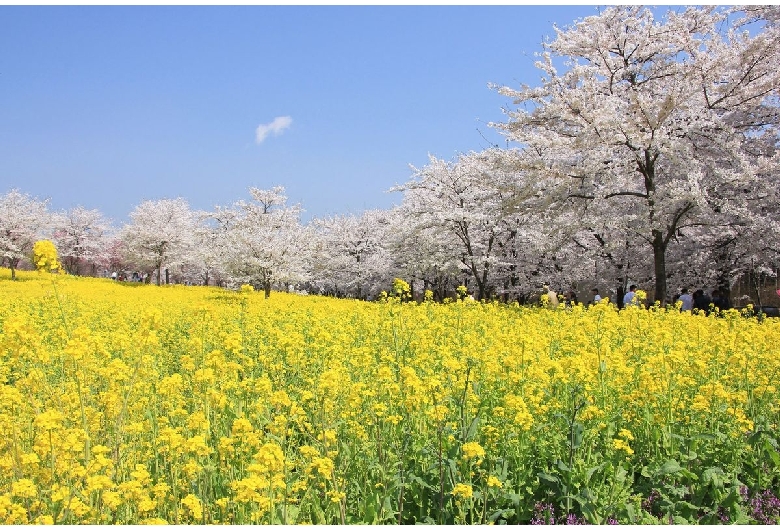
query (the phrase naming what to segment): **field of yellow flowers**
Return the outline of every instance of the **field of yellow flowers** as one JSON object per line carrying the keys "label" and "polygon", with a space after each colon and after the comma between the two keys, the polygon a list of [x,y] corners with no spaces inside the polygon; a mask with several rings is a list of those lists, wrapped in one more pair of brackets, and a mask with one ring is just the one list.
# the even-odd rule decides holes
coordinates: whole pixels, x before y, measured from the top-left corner
{"label": "field of yellow flowers", "polygon": [[354,301],[274,292],[269,299],[249,289],[233,292],[214,288],[114,283],[109,280],[21,272],[17,282],[0,268],[0,523],[132,524],[145,523],[558,523],[775,522],[780,511],[777,377],[780,370],[780,323],[730,313],[708,316],[631,307],[619,313],[611,304],[551,310],[466,301],[446,304]]}

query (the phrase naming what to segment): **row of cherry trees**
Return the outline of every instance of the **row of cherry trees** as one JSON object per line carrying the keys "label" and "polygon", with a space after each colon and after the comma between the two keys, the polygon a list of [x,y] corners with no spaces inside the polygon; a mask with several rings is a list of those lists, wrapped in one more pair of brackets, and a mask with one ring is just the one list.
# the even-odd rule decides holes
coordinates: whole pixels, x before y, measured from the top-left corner
{"label": "row of cherry trees", "polygon": [[394,277],[406,278],[418,292],[430,288],[440,300],[465,283],[477,298],[525,299],[547,282],[560,290],[595,286],[618,298],[629,281],[639,282],[663,302],[680,286],[727,286],[744,272],[774,272],[780,250],[778,155],[780,32],[777,6],[688,8],[656,21],[651,10],[634,6],[608,9],[557,32],[540,55],[541,84],[534,87],[494,87],[514,101],[506,122],[495,124],[515,147],[466,153],[448,161],[432,157],[423,168],[413,168],[410,181],[393,189],[404,197],[397,207],[301,222],[301,207],[288,204],[282,188],[249,190],[250,198],[209,212],[192,211],[184,199],[148,201],[136,206],[127,225],[116,231],[98,211],[80,208],[50,215],[44,203],[14,190],[0,198],[0,255],[12,269],[28,254],[36,238],[52,238],[68,271],[77,274],[119,269],[146,272],[159,283],[172,280],[206,284],[252,283],[265,290],[291,287],[368,299],[389,288]]}

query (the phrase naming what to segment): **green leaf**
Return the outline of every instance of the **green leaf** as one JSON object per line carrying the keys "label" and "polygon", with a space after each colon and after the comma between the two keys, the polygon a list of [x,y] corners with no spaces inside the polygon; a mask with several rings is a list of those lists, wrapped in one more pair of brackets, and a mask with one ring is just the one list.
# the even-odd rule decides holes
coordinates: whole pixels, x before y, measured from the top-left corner
{"label": "green leaf", "polygon": [[629,523],[635,523],[637,520],[637,516],[635,507],[631,504],[627,504],[626,507],[627,514],[629,519]]}
{"label": "green leaf", "polygon": [[418,484],[424,488],[431,489],[433,488],[420,477],[418,476],[414,476],[413,478],[413,482]]}
{"label": "green leaf", "polygon": [[503,510],[498,510],[492,513],[488,519],[489,521],[494,522],[499,518],[510,519],[515,513],[515,509],[501,509]]}
{"label": "green leaf", "polygon": [[286,520],[284,520],[280,517],[282,524],[295,524],[297,521],[298,515],[300,511],[300,507],[290,504],[286,504]]}
{"label": "green leaf", "polygon": [[587,503],[591,503],[597,500],[597,497],[593,495],[590,489],[584,486],[575,497],[578,501],[583,506]]}
{"label": "green leaf", "polygon": [[590,482],[591,479],[593,474],[597,471],[599,471],[604,467],[605,463],[601,463],[601,464],[591,468],[586,471],[586,482]]}
{"label": "green leaf", "polygon": [[663,464],[656,474],[663,476],[676,473],[682,470],[682,468],[679,463],[675,460],[669,460]]}
{"label": "green leaf", "polygon": [[735,486],[730,489],[728,496],[720,501],[720,504],[725,507],[738,507],[740,502],[741,498],[738,487]]}
{"label": "green leaf", "polygon": [[686,501],[680,501],[676,503],[676,504],[678,508],[684,508],[689,510],[694,513],[698,512],[700,509],[700,507],[690,503]]}
{"label": "green leaf", "polygon": [[392,500],[390,496],[385,496],[382,503],[382,508],[384,512],[395,515],[395,513],[392,507]]}
{"label": "green leaf", "polygon": [[764,432],[763,430],[759,430],[750,435],[748,439],[748,443],[752,445],[755,445],[761,437],[761,436]]}
{"label": "green leaf", "polygon": [[447,461],[449,467],[452,474],[452,476],[458,476],[460,475],[457,468],[457,463],[454,459],[448,458]]}
{"label": "green leaf", "polygon": [[575,450],[581,446],[583,440],[584,426],[578,422],[573,425],[573,437],[572,446]]}
{"label": "green leaf", "polygon": [[365,520],[371,524],[376,524],[376,503],[373,498],[371,503],[367,498],[364,504],[365,516]]}
{"label": "green leaf", "polygon": [[724,485],[726,476],[722,469],[718,467],[713,467],[705,470],[702,474],[702,480],[706,483],[711,483],[713,487],[717,489],[721,489]]}
{"label": "green leaf", "polygon": [[692,481],[698,481],[698,475],[686,469],[682,469],[679,471],[679,475],[684,478],[688,479]]}
{"label": "green leaf", "polygon": [[473,439],[478,427],[480,423],[480,419],[479,416],[475,416],[470,425],[467,431],[466,438],[467,441]]}
{"label": "green leaf", "polygon": [[773,463],[776,467],[780,467],[780,455],[772,446],[768,439],[765,438],[763,441],[763,449],[771,459]]}
{"label": "green leaf", "polygon": [[539,472],[537,475],[540,480],[547,483],[552,484],[557,484],[559,483],[559,479],[555,476],[547,473]]}
{"label": "green leaf", "polygon": [[311,504],[313,514],[314,524],[325,524],[326,522],[325,515],[320,503],[319,497],[315,495]]}

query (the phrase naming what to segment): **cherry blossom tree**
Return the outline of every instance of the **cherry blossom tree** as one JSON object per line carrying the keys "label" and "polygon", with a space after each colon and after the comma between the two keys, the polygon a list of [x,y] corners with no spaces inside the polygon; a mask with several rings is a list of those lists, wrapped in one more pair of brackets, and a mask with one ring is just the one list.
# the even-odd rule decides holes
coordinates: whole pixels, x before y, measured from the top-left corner
{"label": "cherry blossom tree", "polygon": [[88,210],[80,206],[70,210],[52,215],[52,226],[53,232],[52,239],[58,250],[61,262],[68,273],[77,275],[82,273],[82,267],[91,265],[94,269],[104,256],[107,249],[107,236],[111,229],[111,225],[98,210]]}
{"label": "cherry blossom tree", "polygon": [[35,199],[14,189],[0,197],[0,256],[10,269],[12,279],[16,279],[16,270],[21,260],[30,257],[36,240],[43,238],[45,230],[49,225],[50,214],[47,209],[47,202]]}
{"label": "cherry blossom tree", "polygon": [[98,265],[103,269],[103,275],[108,277],[109,271],[118,271],[136,268],[135,264],[131,262],[130,252],[121,232],[112,232],[107,238],[105,252],[98,261]]}
{"label": "cherry blossom tree", "polygon": [[231,208],[217,208],[212,216],[222,240],[220,244],[224,252],[225,268],[235,281],[257,284],[264,290],[266,298],[270,296],[272,285],[276,282],[287,284],[305,280],[306,263],[302,258],[307,254],[301,251],[305,245],[300,219],[301,209],[299,205],[288,206],[283,187],[275,187],[269,190],[254,188],[249,189],[252,201],[239,201]]}
{"label": "cherry blossom tree", "polygon": [[312,283],[319,286],[322,291],[362,299],[376,295],[388,285],[388,281],[392,279],[390,254],[386,245],[391,225],[392,210],[368,210],[359,215],[339,215],[312,221],[316,231],[316,240],[322,243],[313,259],[315,264],[311,276]]}
{"label": "cherry blossom tree", "polygon": [[431,220],[430,216],[412,208],[412,201],[406,201],[394,209],[395,213],[391,218],[391,226],[387,233],[385,243],[393,263],[392,272],[388,273],[389,278],[401,277],[409,279],[409,285],[414,293],[416,284],[421,283],[422,292],[429,290],[433,293],[434,299],[440,302],[451,293],[461,284],[462,270],[458,243],[445,228]]}
{"label": "cherry blossom tree", "polygon": [[155,271],[157,275],[156,282],[158,286],[162,284],[162,271],[182,260],[191,248],[196,224],[196,219],[187,202],[181,198],[174,199],[148,200],[137,206],[130,215],[131,222],[123,227],[122,236],[130,257],[140,266],[148,267],[150,271]]}
{"label": "cherry blossom tree", "polygon": [[193,243],[181,266],[183,277],[191,282],[207,286],[211,284],[219,284],[225,277],[224,261],[225,249],[221,246],[225,239],[221,237],[220,225],[213,220],[214,212],[194,212],[197,220],[193,232]]}
{"label": "cherry blossom tree", "polygon": [[496,271],[513,263],[509,258],[516,259],[518,255],[508,256],[504,251],[511,240],[517,237],[523,227],[530,223],[540,223],[545,214],[546,199],[542,191],[544,183],[524,172],[514,151],[491,149],[481,152],[473,152],[459,156],[453,163],[431,157],[428,165],[415,170],[412,180],[393,189],[404,192],[404,207],[420,226],[436,227],[446,231],[457,245],[457,255],[464,273],[476,284],[475,294],[482,300],[495,293],[494,275]]}
{"label": "cherry blossom tree", "polygon": [[495,125],[522,145],[528,157],[537,159],[540,176],[555,180],[557,196],[592,201],[605,216],[619,216],[623,230],[647,245],[653,256],[656,301],[667,299],[667,251],[679,235],[694,227],[751,223],[751,203],[769,183],[760,179],[761,167],[773,158],[777,140],[780,40],[772,27],[754,33],[723,29],[729,12],[715,8],[689,8],[679,13],[670,11],[663,23],[656,20],[649,9],[632,6],[607,8],[601,15],[587,17],[566,29],[556,29],[556,39],[544,44],[545,51],[537,65],[543,73],[540,87],[497,87],[499,92],[513,99],[518,108],[508,111],[509,122]]}

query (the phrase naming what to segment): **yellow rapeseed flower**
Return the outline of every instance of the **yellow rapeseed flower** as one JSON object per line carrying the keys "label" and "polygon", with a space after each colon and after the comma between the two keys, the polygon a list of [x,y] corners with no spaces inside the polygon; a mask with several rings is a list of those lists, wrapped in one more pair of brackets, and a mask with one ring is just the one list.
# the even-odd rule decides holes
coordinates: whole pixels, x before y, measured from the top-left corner
{"label": "yellow rapeseed flower", "polygon": [[473,497],[473,490],[472,486],[468,484],[460,483],[456,484],[451,493],[452,493],[453,497],[463,499],[469,499]]}

